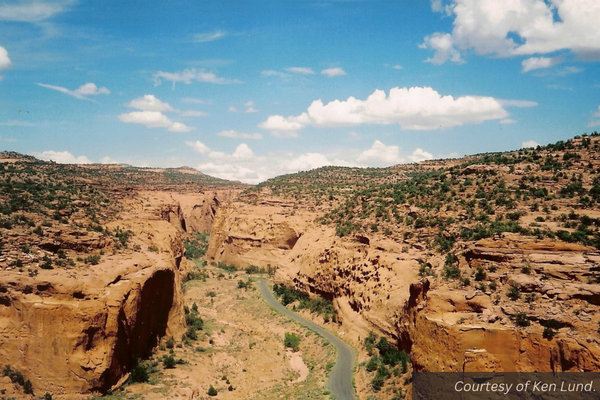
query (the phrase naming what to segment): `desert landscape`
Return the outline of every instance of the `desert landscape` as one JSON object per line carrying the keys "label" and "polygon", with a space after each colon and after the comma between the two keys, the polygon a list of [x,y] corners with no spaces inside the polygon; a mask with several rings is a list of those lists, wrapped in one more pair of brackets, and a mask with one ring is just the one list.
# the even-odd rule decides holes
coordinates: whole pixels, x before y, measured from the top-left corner
{"label": "desert landscape", "polygon": [[1,154],[0,360],[3,370],[0,399],[148,399],[171,398],[206,399],[333,399],[328,379],[336,361],[336,350],[328,340],[273,310],[265,301],[257,285],[262,279],[288,309],[336,334],[354,349],[355,367],[352,380],[358,400],[410,398],[412,371],[599,371],[600,283],[600,136],[595,133],[536,148],[372,169],[329,167],[278,177],[254,186],[212,178],[185,168],[166,170],[113,165],[62,165],[7,151]]}

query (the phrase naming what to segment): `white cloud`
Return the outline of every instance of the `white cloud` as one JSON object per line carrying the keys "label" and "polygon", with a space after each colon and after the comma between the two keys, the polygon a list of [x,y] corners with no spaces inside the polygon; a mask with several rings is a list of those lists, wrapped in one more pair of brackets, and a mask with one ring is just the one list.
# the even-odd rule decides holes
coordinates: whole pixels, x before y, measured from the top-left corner
{"label": "white cloud", "polygon": [[375,140],[371,148],[362,152],[357,159],[358,162],[366,164],[370,166],[375,166],[382,167],[401,163],[403,159],[400,154],[400,147],[393,145],[388,146],[377,140]]}
{"label": "white cloud", "polygon": [[163,79],[172,82],[174,84],[178,82],[186,84],[190,84],[195,81],[200,82],[216,84],[231,84],[242,83],[239,80],[223,78],[218,76],[211,72],[208,72],[203,69],[190,68],[183,71],[171,73],[169,72],[159,71],[153,74],[154,81],[156,86],[160,85]]}
{"label": "white cloud", "polygon": [[144,111],[156,111],[163,112],[167,111],[171,112],[176,111],[170,104],[163,102],[157,98],[153,95],[147,95],[137,98],[133,100],[129,103],[129,107],[135,108]]}
{"label": "white cloud", "polygon": [[551,58],[547,57],[532,57],[522,61],[522,68],[523,66],[522,72],[528,72],[533,70],[549,68],[562,62],[564,60],[560,57],[555,57]]}
{"label": "white cloud", "polygon": [[47,84],[37,83],[37,85],[45,88],[57,91],[82,100],[95,101],[85,96],[93,96],[103,94],[107,95],[111,93],[106,87],[102,87],[98,88],[94,83],[87,83],[74,90],[71,90],[63,87],[52,85]]}
{"label": "white cloud", "polygon": [[173,122],[168,128],[169,133],[170,132],[181,133],[186,133],[190,132],[194,129],[180,122]]}
{"label": "white cloud", "polygon": [[0,20],[26,22],[40,22],[50,18],[59,13],[65,11],[68,6],[75,2],[72,0],[45,1],[37,0],[22,0],[17,2],[8,2],[8,4],[0,4]]}
{"label": "white cloud", "polygon": [[[8,58],[8,53],[6,49],[4,47],[0,46],[0,71],[3,70],[8,69],[11,65],[11,61],[9,57]],[[0,76],[0,79],[2,79],[2,76]]]}
{"label": "white cloud", "polygon": [[397,70],[401,70],[404,68],[400,65],[395,65],[391,67],[394,69]]}
{"label": "white cloud", "polygon": [[593,114],[594,117],[600,117],[600,105],[598,108],[598,111]]}
{"label": "white cloud", "polygon": [[[193,128],[177,121],[173,121],[166,115],[162,112],[179,112],[179,110],[175,109],[168,103],[164,102],[152,95],[145,95],[131,101],[127,106],[140,110],[119,115],[119,119],[125,123],[141,124],[149,128],[167,128],[168,132],[181,133],[187,133],[193,130]],[[180,113],[184,116],[196,116],[194,111]]]}
{"label": "white cloud", "polygon": [[304,128],[309,122],[308,114],[304,113],[297,117],[290,116],[286,118],[278,115],[270,116],[263,123],[259,124],[259,128],[271,131],[274,136],[279,137],[296,137],[298,131]]}
{"label": "white cloud", "polygon": [[[452,0],[452,4],[443,9],[454,16],[454,20],[452,33],[437,32],[425,38],[422,47],[431,49],[435,51],[434,57],[427,60],[433,63],[440,64],[447,61],[462,62],[461,53],[472,49],[476,54],[500,57],[508,57],[520,55],[548,54],[563,50],[570,50],[583,60],[600,60],[600,3],[596,0],[512,0],[508,1],[486,0]],[[437,11],[443,11],[441,2],[434,1],[431,6]]]}
{"label": "white cloud", "polygon": [[513,119],[508,118],[500,121],[500,124],[505,125],[515,124],[517,121]]}
{"label": "white cloud", "polygon": [[192,148],[196,153],[203,154],[207,154],[211,151],[210,150],[206,145],[201,142],[196,140],[197,141],[186,141],[185,143],[187,146]]}
{"label": "white cloud", "polygon": [[44,160],[49,161],[53,161],[62,164],[90,164],[93,162],[85,156],[75,156],[67,151],[60,151],[49,150],[41,152],[34,152],[33,155],[38,158]]}
{"label": "white cloud", "polygon": [[110,94],[110,90],[105,87],[98,87],[93,83],[87,83],[78,88],[74,92],[84,96],[93,96],[103,94],[107,95]]}
{"label": "white cloud", "polygon": [[238,112],[238,109],[236,107],[232,106],[231,105],[228,109],[228,111],[234,113]]}
{"label": "white cloud", "polygon": [[118,116],[120,120],[125,123],[130,123],[141,124],[146,126],[150,128],[163,127],[169,128],[173,123],[167,116],[162,113],[158,111],[133,111],[135,112],[125,113]]}
{"label": "white cloud", "polygon": [[190,132],[193,128],[189,127],[182,123],[178,122],[174,122],[160,111],[133,111],[135,112],[125,113],[118,116],[120,120],[125,123],[141,124],[149,128],[160,128],[158,127],[166,128],[171,132],[183,133]]}
{"label": "white cloud", "polygon": [[248,133],[238,132],[234,130],[228,130],[226,131],[222,131],[216,134],[219,136],[223,137],[236,138],[247,139],[258,140],[262,139],[262,135],[259,133],[254,133],[250,134]]}
{"label": "white cloud", "polygon": [[227,36],[227,33],[223,31],[214,31],[216,32],[211,32],[198,34],[194,35],[194,42],[199,43],[201,43],[210,42],[224,37]]}
{"label": "white cloud", "polygon": [[538,146],[540,144],[533,140],[529,140],[529,141],[522,142],[521,147],[522,148],[534,148]]}
{"label": "white cloud", "polygon": [[424,43],[419,46],[421,48],[429,48],[435,51],[433,58],[426,59],[426,61],[436,65],[439,65],[449,61],[456,63],[460,63],[464,62],[459,51],[455,45],[452,35],[445,33],[440,33],[438,32],[426,37]]}
{"label": "white cloud", "polygon": [[351,97],[344,101],[336,100],[326,104],[319,100],[313,101],[307,111],[298,116],[284,117],[280,115],[273,115],[259,125],[260,128],[279,133],[296,133],[308,125],[323,127],[330,127],[353,126],[364,124],[399,124],[403,130],[435,130],[470,124],[477,124],[485,121],[506,118],[508,113],[503,107],[500,101],[492,97],[466,96],[455,98],[451,96],[443,96],[431,88],[427,87],[415,87],[411,88],[392,88],[387,96],[383,90],[377,90],[365,100],[361,100]]}
{"label": "white cloud", "polygon": [[330,77],[342,76],[346,75],[346,72],[341,68],[337,67],[335,68],[331,68],[325,69],[321,71],[321,74]]}
{"label": "white cloud", "polygon": [[304,67],[288,67],[290,68],[286,68],[285,70],[292,73],[304,75],[312,75],[316,73],[310,68]]}
{"label": "white cloud", "polygon": [[433,159],[433,155],[430,153],[420,148],[415,149],[412,153],[405,155],[401,153],[401,147],[394,145],[386,145],[379,140],[375,140],[371,148],[365,150],[359,154],[357,161],[367,167],[384,167],[404,163],[414,163],[426,160]]}
{"label": "white cloud", "polygon": [[407,158],[413,162],[419,162],[427,160],[433,159],[433,155],[430,153],[420,148],[416,148]]}
{"label": "white cloud", "polygon": [[313,169],[329,165],[346,166],[380,167],[409,162],[417,162],[432,158],[431,154],[419,148],[408,154],[403,154],[398,146],[392,145],[388,146],[376,140],[370,149],[365,150],[355,149],[341,149],[329,154],[316,152],[299,153],[287,152],[269,153],[263,156],[255,154],[249,146],[244,143],[240,144],[232,153],[211,150],[209,147],[198,141],[190,142],[185,143],[201,156],[201,160],[196,168],[205,173],[225,179],[236,180],[248,183],[255,184],[278,175]]}

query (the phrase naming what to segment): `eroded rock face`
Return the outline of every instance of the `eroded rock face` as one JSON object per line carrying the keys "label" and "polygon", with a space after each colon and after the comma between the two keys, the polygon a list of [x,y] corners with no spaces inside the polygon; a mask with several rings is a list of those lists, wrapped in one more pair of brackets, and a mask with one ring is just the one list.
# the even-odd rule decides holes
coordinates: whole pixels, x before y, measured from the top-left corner
{"label": "eroded rock face", "polygon": [[[182,295],[180,287],[184,250],[180,232],[166,221],[142,221],[131,219],[117,223],[138,233],[132,244],[145,245],[153,242],[161,252],[128,251],[104,257],[98,265],[66,269],[42,270],[34,277],[13,273],[3,275],[0,285],[0,363],[22,372],[32,383],[36,393],[51,392],[55,398],[77,398],[86,393],[106,391],[126,378],[137,358],[147,357],[163,336],[179,337],[184,331]],[[146,241],[144,234],[152,236],[150,241]]]}
{"label": "eroded rock face", "polygon": [[[418,371],[591,371],[600,369],[600,348],[596,332],[600,316],[597,312],[600,285],[587,283],[600,266],[598,253],[595,249],[579,245],[507,234],[502,238],[488,239],[470,244],[462,250],[458,263],[465,276],[472,276],[475,270],[493,265],[499,266],[496,272],[488,272],[490,279],[497,282],[498,288],[482,290],[475,283],[464,289],[459,282],[419,276],[419,265],[429,265],[439,277],[444,263],[442,256],[423,247],[405,245],[376,235],[339,239],[331,228],[317,224],[314,215],[292,211],[294,205],[256,199],[255,204],[237,203],[217,215],[208,255],[212,260],[239,265],[277,266],[276,281],[334,300],[347,338],[358,343],[372,329],[395,340],[400,348],[410,352],[414,369]],[[520,302],[508,301],[506,293],[511,286],[518,287],[522,297]],[[544,337],[543,330],[551,321],[557,329],[553,337]],[[522,327],[516,326],[515,319],[519,314],[525,314],[530,325]],[[293,247],[277,246],[290,238],[292,230],[297,238]],[[522,299],[532,296],[529,303]]]}

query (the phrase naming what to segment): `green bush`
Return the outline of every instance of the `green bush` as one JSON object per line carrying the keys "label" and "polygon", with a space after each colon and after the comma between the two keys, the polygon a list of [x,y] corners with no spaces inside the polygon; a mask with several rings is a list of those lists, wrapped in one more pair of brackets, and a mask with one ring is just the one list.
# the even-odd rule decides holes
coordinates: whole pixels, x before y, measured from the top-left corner
{"label": "green bush", "polygon": [[216,389],[211,385],[207,392],[208,395],[211,396],[217,396],[218,393]]}
{"label": "green bush", "polygon": [[176,363],[177,363],[175,359],[172,355],[167,355],[169,356],[164,356],[162,360],[163,364],[166,369],[171,369],[175,368]]}
{"label": "green bush", "polygon": [[508,293],[507,291],[507,296],[510,300],[514,301],[518,300],[521,296],[521,294],[518,285],[514,284],[512,284],[509,288]]}
{"label": "green bush", "polygon": [[299,350],[299,345],[301,341],[301,340],[300,336],[299,336],[294,333],[285,332],[284,344],[286,348],[287,347],[291,348],[294,352]]}
{"label": "green bush", "polygon": [[131,372],[130,379],[132,382],[141,383],[148,382],[149,378],[149,369],[147,365],[138,364],[133,368]]}

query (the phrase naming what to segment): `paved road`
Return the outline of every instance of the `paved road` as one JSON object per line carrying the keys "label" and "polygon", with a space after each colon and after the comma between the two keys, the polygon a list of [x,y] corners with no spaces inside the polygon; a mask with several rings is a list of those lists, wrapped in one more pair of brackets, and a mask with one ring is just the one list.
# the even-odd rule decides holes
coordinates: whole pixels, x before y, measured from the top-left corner
{"label": "paved road", "polygon": [[314,323],[305,319],[299,315],[282,306],[269,289],[266,280],[259,280],[259,287],[262,294],[268,305],[280,313],[316,332],[334,345],[337,349],[338,357],[336,364],[331,373],[329,378],[328,387],[336,400],[356,400],[352,383],[354,358],[353,352],[350,346],[333,334]]}

